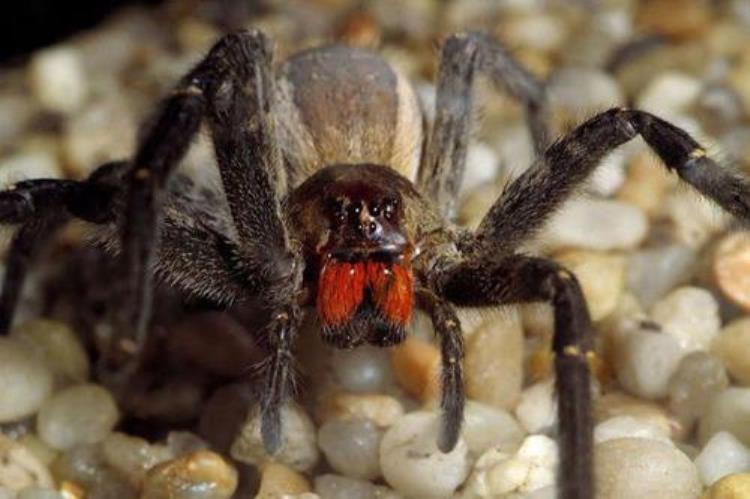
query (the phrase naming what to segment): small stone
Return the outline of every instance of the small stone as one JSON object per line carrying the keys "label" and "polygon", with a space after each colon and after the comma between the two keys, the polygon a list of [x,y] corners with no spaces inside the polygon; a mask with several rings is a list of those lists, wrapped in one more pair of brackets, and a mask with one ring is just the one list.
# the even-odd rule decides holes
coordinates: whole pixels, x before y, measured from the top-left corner
{"label": "small stone", "polygon": [[515,410],[516,417],[523,427],[529,433],[543,433],[550,432],[557,423],[557,406],[554,391],[554,380],[550,378],[532,385],[524,390],[521,396],[521,399]]}
{"label": "small stone", "polygon": [[83,384],[74,386],[57,393],[42,405],[37,418],[37,431],[39,435],[47,444],[57,449],[68,449],[77,445],[94,443],[103,440],[113,429],[119,418],[117,406],[111,394],[101,386],[93,384]]}
{"label": "small stone", "polygon": [[423,401],[433,400],[439,396],[440,388],[439,384],[441,368],[441,357],[440,352],[436,346],[430,342],[410,336],[406,341],[394,348],[392,355],[392,364],[396,378],[403,388],[412,396]]}
{"label": "small stone", "polygon": [[40,359],[21,342],[12,338],[0,338],[0,378],[3,382],[3,388],[0,392],[0,422],[5,423],[19,420],[35,413],[52,392],[53,378],[51,373]]}
{"label": "small stone", "polygon": [[213,452],[203,450],[183,456],[159,465],[149,471],[144,483],[141,499],[229,499],[237,488],[238,480],[237,472],[224,458]]}
{"label": "small stone", "polygon": [[627,266],[626,280],[628,289],[636,296],[641,304],[647,307],[651,306],[678,285],[686,283],[691,277],[697,259],[695,250],[685,245],[672,244],[653,248],[641,249],[631,254]]}
{"label": "small stone", "polygon": [[677,114],[681,114],[690,109],[698,98],[702,88],[702,82],[695,78],[686,74],[677,72],[666,72],[653,79],[647,87],[640,94],[637,103],[637,107],[660,116],[671,116]]}
{"label": "small stone", "polygon": [[20,491],[27,487],[35,486],[46,487],[54,487],[54,482],[47,467],[26,447],[5,436],[0,433],[0,486],[13,491]]}
{"label": "small stone", "polygon": [[639,438],[620,438],[606,441],[595,445],[594,460],[594,474],[596,478],[596,488],[599,496],[612,499],[645,497],[698,498],[702,488],[696,467],[687,456],[670,443],[651,439]]}
{"label": "small stone", "polygon": [[0,189],[1,187],[4,191],[18,182],[30,179],[47,178],[60,178],[62,174],[58,161],[49,151],[34,151],[32,152],[20,152],[14,155],[3,158],[0,162]]}
{"label": "small stone", "polygon": [[404,408],[399,400],[389,395],[377,394],[362,394],[336,393],[326,398],[319,412],[319,418],[323,421],[335,418],[341,420],[355,420],[362,419],[371,421],[381,428],[389,427],[404,414]]}
{"label": "small stone", "polygon": [[644,398],[654,400],[664,398],[667,394],[668,382],[685,353],[673,336],[656,331],[641,329],[629,333],[620,339],[614,360],[617,377],[623,388],[636,395]]}
{"label": "small stone", "polygon": [[145,478],[147,471],[156,465],[172,459],[174,455],[168,448],[162,445],[153,445],[143,439],[116,432],[112,432],[101,443],[101,452],[107,464],[125,476],[135,486],[140,486]]}
{"label": "small stone", "polygon": [[27,433],[16,440],[27,448],[46,466],[50,466],[58,456],[59,452],[48,445],[34,433]]}
{"label": "small stone", "polygon": [[709,4],[701,0],[650,0],[638,4],[638,9],[636,13],[636,21],[642,31],[663,35],[670,38],[681,39],[699,36],[712,25],[712,13]]}
{"label": "small stone", "polygon": [[730,234],[721,239],[716,248],[714,255],[712,268],[715,280],[719,288],[727,298],[747,311],[750,311],[750,267],[750,232],[744,231]]}
{"label": "small stone", "polygon": [[310,485],[304,476],[282,464],[270,462],[262,468],[260,487],[255,499],[277,499],[281,497],[297,496],[311,491]]}
{"label": "small stone", "polygon": [[470,470],[467,445],[461,437],[452,451],[443,454],[437,447],[439,419],[436,413],[418,411],[406,415],[397,421],[385,434],[382,440],[380,450],[380,463],[384,479],[399,492],[409,497],[439,498],[451,495],[467,476]]}
{"label": "small stone", "polygon": [[726,476],[715,483],[705,492],[701,499],[742,499],[750,496],[750,473],[736,473]]}
{"label": "small stone", "polygon": [[66,383],[71,382],[83,383],[89,378],[89,361],[88,356],[75,333],[65,324],[51,320],[34,319],[15,326],[11,332],[11,337],[16,338],[25,343],[40,356],[46,365]]}
{"label": "small stone", "polygon": [[625,258],[621,255],[579,250],[569,250],[557,255],[555,259],[574,274],[580,283],[592,320],[597,321],[612,313],[616,307],[624,287],[625,265]]}
{"label": "small stone", "polygon": [[497,176],[499,167],[499,158],[493,149],[489,146],[480,142],[472,142],[468,148],[466,162],[466,169],[461,187],[461,192],[466,193],[472,191],[477,188],[493,182]]}
{"label": "small stone", "polygon": [[662,441],[667,443],[671,443],[668,431],[663,427],[659,426],[648,421],[630,416],[620,416],[611,418],[596,425],[594,432],[594,442],[599,443],[620,438],[644,438]]}
{"label": "small stone", "polygon": [[79,53],[74,47],[61,45],[36,52],[32,58],[29,67],[32,91],[41,104],[49,110],[64,113],[71,113],[79,109],[85,102],[88,92],[87,80]]}
{"label": "small stone", "polygon": [[590,67],[563,67],[551,76],[546,86],[549,104],[555,114],[561,114],[568,119],[576,118],[576,123],[580,123],[579,119],[596,112],[612,107],[624,105],[626,101],[617,81],[609,74],[601,70]]}
{"label": "small stone", "polygon": [[750,471],[750,450],[745,446],[730,433],[726,432],[718,432],[707,443],[695,460],[703,484],[709,486],[726,476],[734,473]]}
{"label": "small stone", "polygon": [[345,476],[330,474],[324,474],[315,478],[315,491],[321,498],[328,499],[377,499],[376,490],[374,485],[366,481]]}
{"label": "small stone", "polygon": [[476,463],[472,474],[464,488],[462,499],[478,499],[502,497],[529,497],[528,494],[550,486],[554,487],[558,461],[558,449],[556,443],[548,437],[540,435],[531,435],[525,439],[518,451],[513,455],[501,452],[497,449],[490,449],[481,456]]}
{"label": "small stone", "polygon": [[662,433],[669,435],[673,428],[673,425],[664,408],[657,404],[639,399],[620,391],[611,391],[602,395],[596,400],[594,413],[596,422],[600,423],[612,418],[622,416],[628,416],[636,419],[645,421],[646,423],[660,428]]}
{"label": "small stone", "polygon": [[678,288],[670,293],[654,305],[651,313],[653,320],[660,324],[665,333],[674,337],[686,351],[707,350],[713,340],[718,335],[721,324],[716,300],[710,292],[702,288],[686,286]]}
{"label": "small stone", "polygon": [[525,431],[515,418],[508,411],[498,408],[489,406],[469,399],[465,406],[463,429],[463,437],[470,452],[480,455],[490,448],[494,448],[507,453],[515,453],[525,436]]}
{"label": "small stone", "polygon": [[617,194],[617,199],[636,206],[650,217],[654,217],[663,209],[664,199],[668,189],[674,182],[673,176],[654,158],[652,153],[644,151],[636,155],[629,164],[626,179]]}
{"label": "small stone", "polygon": [[705,414],[714,396],[729,387],[729,381],[726,370],[718,358],[705,352],[693,352],[683,358],[669,381],[668,389],[669,407],[672,413],[687,425],[690,425]]}
{"label": "small stone", "polygon": [[735,320],[724,327],[712,344],[712,353],[718,357],[735,380],[742,384],[746,385],[750,384],[750,318],[746,317]]}
{"label": "small stone", "polygon": [[511,409],[516,405],[519,399],[523,377],[523,335],[519,312],[513,308],[508,308],[486,319],[466,340],[464,366],[465,384],[468,397],[482,403],[505,409]]}
{"label": "small stone", "polygon": [[66,498],[84,499],[80,491],[85,488],[86,497],[101,499],[135,499],[139,497],[136,493],[135,489],[124,476],[110,468],[103,457],[100,446],[96,444],[78,446],[68,450],[64,453],[53,463],[52,471],[57,482],[62,484],[60,489],[65,491]]}
{"label": "small stone", "polygon": [[648,229],[648,222],[643,212],[635,206],[613,200],[580,198],[569,200],[560,211],[553,216],[544,235],[545,244],[555,247],[575,247],[603,251],[634,248],[642,242]]}
{"label": "small stone", "polygon": [[348,477],[370,480],[376,479],[380,475],[379,452],[381,433],[374,423],[368,420],[351,420],[347,421],[331,420],[321,426],[318,432],[318,444],[332,468],[337,472]]}
{"label": "small stone", "polygon": [[364,345],[352,350],[335,349],[331,354],[331,364],[334,374],[334,378],[345,391],[365,393],[376,393],[384,391],[393,385],[394,377],[391,365],[389,352],[385,349],[368,345]]}
{"label": "small stone", "polygon": [[45,488],[33,486],[34,487],[28,487],[24,489],[18,494],[17,499],[68,499],[59,492],[53,489],[49,488]]}
{"label": "small stone", "polygon": [[263,444],[260,432],[260,416],[257,411],[253,411],[243,425],[230,450],[231,456],[238,461],[255,465],[261,465],[271,460],[284,464],[298,471],[308,471],[314,467],[319,457],[316,441],[315,427],[307,414],[298,405],[286,404],[281,411],[281,447],[278,453],[272,457],[267,452]]}
{"label": "small stone", "polygon": [[717,395],[713,398],[705,414],[700,421],[698,431],[698,439],[703,445],[715,434],[721,431],[726,431],[731,433],[745,445],[750,447],[750,427],[747,423],[750,419],[750,388],[730,387]]}
{"label": "small stone", "polygon": [[[671,235],[675,240],[696,250],[700,249],[713,237],[726,228],[732,218],[731,216],[714,203],[707,202],[701,195],[690,189],[675,189],[668,194],[664,203],[664,211],[671,224]],[[698,134],[691,130],[691,135],[695,138]],[[684,123],[677,123],[677,126],[685,127]]]}

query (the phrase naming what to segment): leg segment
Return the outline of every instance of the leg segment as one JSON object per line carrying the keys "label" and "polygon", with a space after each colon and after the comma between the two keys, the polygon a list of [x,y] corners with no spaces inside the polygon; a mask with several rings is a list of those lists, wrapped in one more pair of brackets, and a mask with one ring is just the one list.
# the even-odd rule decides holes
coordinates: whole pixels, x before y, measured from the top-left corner
{"label": "leg segment", "polygon": [[464,356],[463,336],[460,323],[451,305],[427,289],[421,289],[416,292],[419,306],[429,314],[441,345],[442,370],[441,383],[441,400],[442,418],[438,446],[443,452],[450,452],[455,446],[459,436],[462,422],[465,403],[465,399],[462,364]]}
{"label": "leg segment", "polygon": [[720,166],[706,156],[705,150],[683,130],[649,113],[615,108],[595,116],[549,147],[541,158],[510,185],[484,218],[477,232],[477,237],[488,250],[511,252],[538,230],[549,217],[591,173],[609,152],[639,134],[659,156],[669,170],[673,170],[685,181],[729,212],[744,220],[750,219],[750,182]]}
{"label": "leg segment", "polygon": [[555,327],[553,342],[558,402],[560,449],[560,497],[566,499],[593,499],[592,449],[592,417],[588,359],[592,354],[593,341],[591,323],[580,286],[572,274],[549,260],[514,255],[498,261],[471,260],[458,264],[438,277],[435,284],[437,294],[459,306],[495,306],[504,304],[543,301],[551,303],[554,309]]}
{"label": "leg segment", "polygon": [[449,217],[453,215],[455,198],[460,188],[465,168],[466,154],[472,121],[473,86],[475,69],[485,74],[499,87],[503,88],[525,106],[529,126],[536,150],[541,153],[547,145],[546,107],[543,86],[508,54],[501,44],[486,34],[473,32],[449,37],[443,44],[438,78],[434,126],[429,135],[423,159],[418,174],[418,185],[421,191],[434,200],[438,206],[446,207],[444,211]]}

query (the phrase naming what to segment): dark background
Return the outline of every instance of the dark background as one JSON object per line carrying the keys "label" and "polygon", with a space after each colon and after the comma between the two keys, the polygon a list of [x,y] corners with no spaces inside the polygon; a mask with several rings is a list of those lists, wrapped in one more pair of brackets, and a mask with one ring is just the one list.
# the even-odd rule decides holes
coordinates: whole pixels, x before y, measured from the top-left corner
{"label": "dark background", "polygon": [[11,61],[38,47],[48,45],[81,29],[92,27],[117,8],[129,4],[152,5],[162,3],[162,0],[9,0],[2,3],[0,14],[0,62]]}

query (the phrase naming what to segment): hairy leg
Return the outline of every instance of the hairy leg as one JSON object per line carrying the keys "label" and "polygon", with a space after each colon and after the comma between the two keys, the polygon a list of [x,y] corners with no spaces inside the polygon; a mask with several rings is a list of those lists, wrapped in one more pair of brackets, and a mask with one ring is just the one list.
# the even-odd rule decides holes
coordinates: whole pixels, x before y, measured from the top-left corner
{"label": "hairy leg", "polygon": [[524,105],[531,134],[537,152],[541,153],[547,145],[548,137],[545,99],[543,85],[513,59],[501,44],[486,34],[471,32],[448,37],[443,44],[438,78],[434,124],[428,138],[417,181],[420,191],[435,201],[449,218],[453,216],[455,199],[460,188],[465,168],[466,155],[472,122],[473,86],[476,71],[489,77],[496,86],[504,89]]}
{"label": "hairy leg", "polygon": [[438,446],[443,452],[449,452],[454,448],[460,434],[465,403],[465,399],[462,362],[464,358],[463,336],[460,323],[451,305],[446,301],[427,289],[418,289],[417,296],[419,306],[429,314],[441,345],[442,370],[441,377],[441,400],[442,418]]}
{"label": "hairy leg", "polygon": [[706,156],[705,150],[683,130],[651,114],[642,111],[613,108],[590,119],[550,146],[534,164],[511,184],[486,215],[477,231],[477,238],[487,251],[510,253],[537,231],[555,210],[559,208],[612,150],[640,134],[661,159],[669,170],[673,170],[686,182],[730,213],[744,220],[750,220],[750,181],[722,167]]}
{"label": "hairy leg", "polygon": [[555,263],[544,259],[514,255],[499,260],[485,259],[468,260],[450,267],[436,278],[434,285],[437,294],[459,306],[477,307],[541,301],[549,302],[553,306],[555,320],[553,344],[558,402],[560,454],[560,497],[564,499],[593,499],[592,455],[593,451],[589,359],[592,355],[593,341],[591,323],[580,286],[572,274]]}

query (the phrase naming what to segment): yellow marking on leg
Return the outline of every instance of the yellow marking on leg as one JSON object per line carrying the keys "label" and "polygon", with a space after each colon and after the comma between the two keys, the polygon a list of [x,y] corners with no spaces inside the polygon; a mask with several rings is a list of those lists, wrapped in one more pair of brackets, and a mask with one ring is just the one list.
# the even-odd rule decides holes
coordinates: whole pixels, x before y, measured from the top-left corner
{"label": "yellow marking on leg", "polygon": [[705,157],[707,154],[705,150],[699,147],[693,150],[689,155],[689,157],[693,159],[697,159]]}

